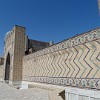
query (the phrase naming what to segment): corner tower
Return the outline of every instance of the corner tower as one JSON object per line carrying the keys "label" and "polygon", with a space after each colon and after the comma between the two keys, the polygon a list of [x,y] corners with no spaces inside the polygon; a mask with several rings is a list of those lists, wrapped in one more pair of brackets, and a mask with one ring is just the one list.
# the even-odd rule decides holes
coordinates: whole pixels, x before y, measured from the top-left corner
{"label": "corner tower", "polygon": [[5,39],[4,55],[4,60],[5,58],[4,63],[5,70],[4,74],[4,78],[5,82],[9,82],[7,83],[15,85],[21,83],[22,77],[22,59],[25,54],[26,44],[25,39],[26,37],[25,32],[26,28],[24,27],[20,27],[22,26],[15,25],[13,29],[6,34]]}

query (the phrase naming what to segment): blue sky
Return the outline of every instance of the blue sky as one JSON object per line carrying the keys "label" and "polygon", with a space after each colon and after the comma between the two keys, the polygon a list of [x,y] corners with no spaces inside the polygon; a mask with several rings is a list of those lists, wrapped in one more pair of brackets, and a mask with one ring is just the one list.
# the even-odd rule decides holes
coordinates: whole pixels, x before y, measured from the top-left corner
{"label": "blue sky", "polygon": [[0,0],[0,55],[4,54],[3,53],[3,49],[4,39],[5,33],[12,29],[14,25],[18,25],[25,26],[27,30],[26,31],[27,35],[28,33],[29,38],[42,41],[49,41],[53,40],[54,42],[58,42],[68,38],[70,38],[76,35],[87,31],[100,26],[100,17],[98,13],[98,9],[97,0]]}

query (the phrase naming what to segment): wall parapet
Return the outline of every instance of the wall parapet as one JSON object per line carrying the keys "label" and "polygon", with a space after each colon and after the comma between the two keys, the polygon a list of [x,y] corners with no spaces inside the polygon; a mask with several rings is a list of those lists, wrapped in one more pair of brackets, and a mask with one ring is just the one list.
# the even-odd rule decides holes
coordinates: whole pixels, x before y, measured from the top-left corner
{"label": "wall parapet", "polygon": [[65,49],[75,46],[83,44],[89,42],[93,41],[100,38],[100,28],[97,28],[93,30],[79,35],[74,37],[61,42],[53,45],[44,49],[38,51],[34,53],[27,55],[23,57],[23,60],[31,59],[31,58],[44,55],[50,53],[55,52],[59,50]]}

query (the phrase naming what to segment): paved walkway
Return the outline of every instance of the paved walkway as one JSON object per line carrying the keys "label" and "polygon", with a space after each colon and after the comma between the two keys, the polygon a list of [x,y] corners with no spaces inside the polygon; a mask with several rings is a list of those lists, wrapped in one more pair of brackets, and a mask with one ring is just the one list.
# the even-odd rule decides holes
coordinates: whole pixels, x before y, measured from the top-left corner
{"label": "paved walkway", "polygon": [[0,82],[0,100],[50,100],[48,94],[48,90],[45,90],[37,88],[32,88],[23,90],[19,90],[12,87],[7,84],[3,83]]}

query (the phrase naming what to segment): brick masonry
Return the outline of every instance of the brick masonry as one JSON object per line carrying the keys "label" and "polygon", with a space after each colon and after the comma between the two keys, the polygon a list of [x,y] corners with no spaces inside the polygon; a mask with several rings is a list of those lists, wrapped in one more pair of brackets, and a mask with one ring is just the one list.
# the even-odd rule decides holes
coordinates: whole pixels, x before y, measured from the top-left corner
{"label": "brick masonry", "polygon": [[23,57],[23,81],[30,81],[46,83],[52,84],[63,85],[67,85],[83,87],[95,88],[99,88],[100,84],[100,28],[98,28],[93,30],[77,36],[59,43],[52,46],[36,52],[36,53],[31,54]]}
{"label": "brick masonry", "polygon": [[[16,25],[11,31],[6,34],[5,41],[4,61],[4,65],[2,66],[0,66],[0,72],[1,72],[0,76],[2,76],[2,72],[3,73],[6,73],[7,58],[8,54],[10,55],[10,59],[9,76],[9,82],[11,81],[12,83],[17,82],[26,81],[44,83],[53,84],[66,86],[67,85],[81,87],[96,88],[100,88],[100,28],[97,28],[95,29],[77,36],[63,41],[53,45],[45,48],[45,49],[40,50],[41,48],[37,51],[31,54],[25,55],[25,51],[27,50],[27,40],[25,32],[26,29],[24,27],[18,26]],[[5,76],[5,75],[6,74],[3,74],[3,80]],[[50,45],[47,42],[42,42],[47,44]],[[35,40],[32,40],[32,44],[34,41]],[[35,45],[36,47],[36,43],[35,41]],[[2,69],[3,67],[4,71]]]}
{"label": "brick masonry", "polygon": [[6,34],[5,41],[5,49],[4,53],[5,53],[4,57],[5,59],[4,63],[5,73],[6,71],[6,66],[7,60],[6,62],[8,54],[10,55],[10,69],[9,74],[8,74],[10,78],[9,80],[12,81],[21,81],[22,79],[22,58],[25,54],[25,29],[24,27],[20,27],[16,25],[11,31]]}

